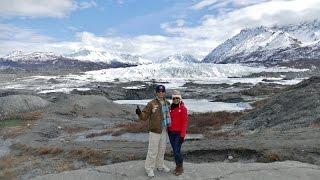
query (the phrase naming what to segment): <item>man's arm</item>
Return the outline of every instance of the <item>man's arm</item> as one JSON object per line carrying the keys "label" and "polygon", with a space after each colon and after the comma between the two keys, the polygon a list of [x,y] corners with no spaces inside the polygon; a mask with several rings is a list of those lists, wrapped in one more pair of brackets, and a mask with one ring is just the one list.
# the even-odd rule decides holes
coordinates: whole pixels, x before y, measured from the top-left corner
{"label": "man's arm", "polygon": [[[149,102],[145,108],[141,111],[140,108],[139,109],[137,105],[136,113],[138,114],[139,118],[139,120],[141,120],[145,121],[149,119],[151,114],[151,110],[152,106],[150,102]],[[140,114],[139,112],[140,109]]]}

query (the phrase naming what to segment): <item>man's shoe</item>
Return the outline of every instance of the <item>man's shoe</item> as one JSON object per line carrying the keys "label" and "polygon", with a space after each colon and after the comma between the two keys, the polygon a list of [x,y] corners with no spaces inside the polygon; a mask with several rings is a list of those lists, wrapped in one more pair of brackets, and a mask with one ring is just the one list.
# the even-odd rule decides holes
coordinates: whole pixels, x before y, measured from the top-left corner
{"label": "man's shoe", "polygon": [[162,171],[167,173],[171,171],[170,170],[167,166],[164,165],[161,167],[156,168],[159,170],[157,171]]}
{"label": "man's shoe", "polygon": [[146,171],[148,177],[154,177],[155,175],[154,176],[154,171],[153,170],[150,170]]}

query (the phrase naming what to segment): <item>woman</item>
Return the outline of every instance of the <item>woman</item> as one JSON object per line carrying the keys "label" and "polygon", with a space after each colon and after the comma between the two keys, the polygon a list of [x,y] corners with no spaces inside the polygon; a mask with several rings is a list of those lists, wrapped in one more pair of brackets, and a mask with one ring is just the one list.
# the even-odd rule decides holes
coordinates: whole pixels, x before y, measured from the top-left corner
{"label": "woman", "polygon": [[182,101],[182,97],[180,92],[176,90],[174,90],[172,96],[172,102],[170,111],[171,123],[171,124],[168,129],[168,133],[171,145],[173,150],[176,167],[173,173],[178,176],[182,174],[183,172],[183,157],[181,153],[181,147],[186,137],[186,133],[188,124],[188,116],[187,109]]}

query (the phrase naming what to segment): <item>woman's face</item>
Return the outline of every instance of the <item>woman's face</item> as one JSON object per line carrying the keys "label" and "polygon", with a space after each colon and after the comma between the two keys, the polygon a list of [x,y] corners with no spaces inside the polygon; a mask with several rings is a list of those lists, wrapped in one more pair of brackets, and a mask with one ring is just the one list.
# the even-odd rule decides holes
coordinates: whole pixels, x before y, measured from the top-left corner
{"label": "woman's face", "polygon": [[172,101],[174,104],[179,104],[180,102],[180,98],[178,97],[174,97],[173,96]]}

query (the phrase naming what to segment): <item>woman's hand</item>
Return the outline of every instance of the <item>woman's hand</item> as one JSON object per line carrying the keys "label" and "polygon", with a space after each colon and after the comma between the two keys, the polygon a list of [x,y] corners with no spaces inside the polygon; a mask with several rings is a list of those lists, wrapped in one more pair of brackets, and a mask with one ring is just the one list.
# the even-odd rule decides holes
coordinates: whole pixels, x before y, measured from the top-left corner
{"label": "woman's hand", "polygon": [[184,142],[185,141],[185,137],[180,136],[181,143],[182,142]]}

